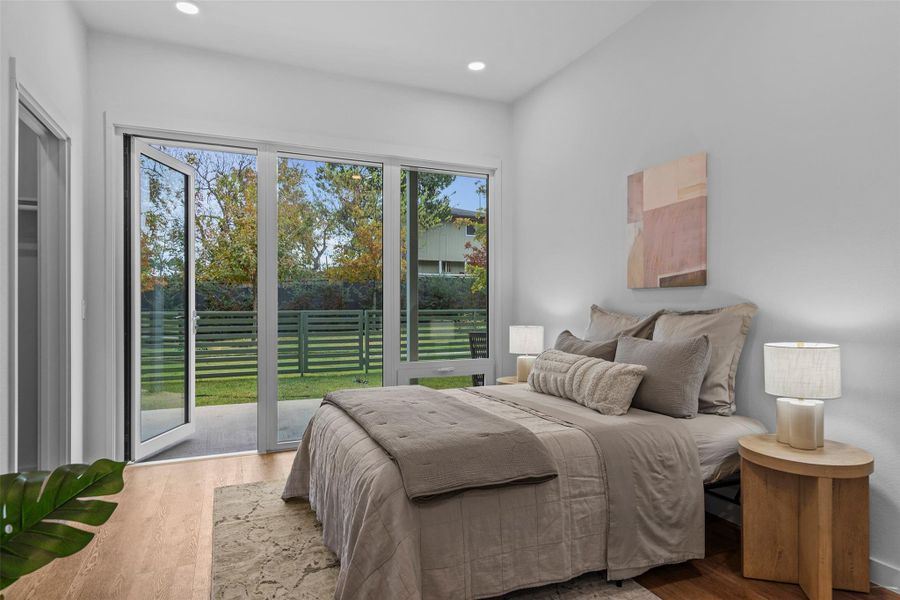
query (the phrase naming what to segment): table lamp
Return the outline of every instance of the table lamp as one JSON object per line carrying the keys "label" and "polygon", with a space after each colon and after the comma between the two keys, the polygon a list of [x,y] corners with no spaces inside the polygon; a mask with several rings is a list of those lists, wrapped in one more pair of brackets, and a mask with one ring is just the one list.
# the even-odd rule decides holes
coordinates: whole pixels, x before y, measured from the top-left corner
{"label": "table lamp", "polygon": [[509,327],[509,353],[518,355],[516,373],[518,382],[526,382],[533,366],[536,355],[543,351],[544,330],[543,326],[514,326]]}
{"label": "table lamp", "polygon": [[825,343],[783,342],[764,344],[764,363],[765,393],[776,396],[776,440],[800,449],[813,450],[824,445],[824,400],[841,397],[840,345]]}

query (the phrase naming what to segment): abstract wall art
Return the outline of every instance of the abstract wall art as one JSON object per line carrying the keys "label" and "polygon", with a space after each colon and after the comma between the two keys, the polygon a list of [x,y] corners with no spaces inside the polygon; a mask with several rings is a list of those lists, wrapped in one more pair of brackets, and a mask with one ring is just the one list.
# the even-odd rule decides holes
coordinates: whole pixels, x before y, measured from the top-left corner
{"label": "abstract wall art", "polygon": [[699,153],[633,173],[628,177],[627,236],[628,252],[627,273],[628,287],[633,289],[696,286],[707,285],[707,153]]}

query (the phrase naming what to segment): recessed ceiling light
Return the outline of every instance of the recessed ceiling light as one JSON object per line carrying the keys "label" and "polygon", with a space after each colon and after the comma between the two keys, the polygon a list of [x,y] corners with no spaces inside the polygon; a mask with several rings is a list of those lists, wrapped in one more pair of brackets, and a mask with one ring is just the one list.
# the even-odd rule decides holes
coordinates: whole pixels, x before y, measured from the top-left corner
{"label": "recessed ceiling light", "polygon": [[185,14],[191,15],[195,15],[199,13],[199,7],[195,4],[191,2],[181,1],[175,3],[176,8],[181,12]]}
{"label": "recessed ceiling light", "polygon": [[473,61],[468,64],[468,69],[472,71],[480,71],[485,69],[486,65],[483,61]]}

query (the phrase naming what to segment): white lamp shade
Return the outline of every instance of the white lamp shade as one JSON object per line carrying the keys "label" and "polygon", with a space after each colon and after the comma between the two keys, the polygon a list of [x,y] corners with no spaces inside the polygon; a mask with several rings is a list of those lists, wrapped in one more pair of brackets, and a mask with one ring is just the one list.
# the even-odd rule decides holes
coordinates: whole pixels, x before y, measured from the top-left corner
{"label": "white lamp shade", "polygon": [[764,349],[765,392],[772,395],[803,399],[829,399],[841,397],[840,347],[835,344],[794,342],[766,343]]}
{"label": "white lamp shade", "polygon": [[509,351],[511,354],[526,355],[534,355],[538,354],[544,350],[544,330],[543,326],[510,326],[509,333]]}

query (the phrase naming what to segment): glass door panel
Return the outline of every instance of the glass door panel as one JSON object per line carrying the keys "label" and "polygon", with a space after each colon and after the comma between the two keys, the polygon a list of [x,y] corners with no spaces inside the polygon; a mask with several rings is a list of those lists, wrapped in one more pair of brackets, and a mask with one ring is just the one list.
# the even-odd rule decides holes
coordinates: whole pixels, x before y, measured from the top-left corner
{"label": "glass door panel", "polygon": [[401,263],[401,338],[400,342],[401,361],[407,363],[489,358],[488,327],[488,177],[404,167],[401,171],[400,207]]}
{"label": "glass door panel", "polygon": [[133,308],[132,345],[132,458],[138,460],[185,439],[194,431],[194,352],[193,221],[194,171],[191,166],[164,154],[138,140],[133,140],[132,188],[135,199],[132,224],[132,304]]}
{"label": "glass door panel", "polygon": [[299,440],[324,395],[331,390],[382,385],[383,295],[383,170],[381,165],[345,162],[291,155],[279,155],[277,163],[278,217],[277,264],[278,292],[278,366],[277,443]]}

